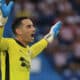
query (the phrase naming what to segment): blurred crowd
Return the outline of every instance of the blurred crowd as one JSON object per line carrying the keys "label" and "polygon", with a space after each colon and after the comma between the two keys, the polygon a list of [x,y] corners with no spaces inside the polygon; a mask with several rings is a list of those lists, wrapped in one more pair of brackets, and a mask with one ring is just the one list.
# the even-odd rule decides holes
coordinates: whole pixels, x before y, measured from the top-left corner
{"label": "blurred crowd", "polygon": [[[14,17],[27,16],[33,19],[34,22],[36,26],[37,32],[36,32],[37,34],[36,41],[41,39],[47,32],[48,34],[49,28],[50,30],[51,25],[55,24],[56,22],[60,20],[63,24],[59,35],[58,34],[58,38],[56,38],[53,42],[49,44],[49,47],[47,47],[46,52],[46,54],[44,55],[50,56],[50,62],[51,60],[54,65],[55,65],[55,69],[64,76],[65,80],[76,80],[80,79],[80,0],[15,0],[15,4],[13,12],[14,13]],[[75,79],[70,79],[70,77],[74,78]]]}

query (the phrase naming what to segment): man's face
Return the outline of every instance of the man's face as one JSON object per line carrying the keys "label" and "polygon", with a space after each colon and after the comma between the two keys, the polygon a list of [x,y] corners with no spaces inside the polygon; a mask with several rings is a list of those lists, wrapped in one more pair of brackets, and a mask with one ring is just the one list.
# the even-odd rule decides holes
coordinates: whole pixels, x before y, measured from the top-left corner
{"label": "man's face", "polygon": [[32,42],[34,40],[35,28],[32,21],[29,19],[26,19],[22,20],[22,23],[20,29],[19,27],[20,32],[19,35],[23,38],[23,42],[24,41],[27,43]]}

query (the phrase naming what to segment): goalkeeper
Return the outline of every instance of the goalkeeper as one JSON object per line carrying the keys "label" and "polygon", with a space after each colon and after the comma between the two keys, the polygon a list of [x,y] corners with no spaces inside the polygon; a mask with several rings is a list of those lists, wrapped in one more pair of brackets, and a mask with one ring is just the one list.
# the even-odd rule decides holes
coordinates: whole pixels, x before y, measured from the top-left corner
{"label": "goalkeeper", "polygon": [[2,37],[3,29],[5,27],[3,27],[7,21],[9,15],[12,8],[14,4],[11,0],[9,4],[10,5],[6,5],[5,0],[0,0],[0,48],[1,54],[0,52],[1,58],[1,66],[2,80],[29,80],[30,75],[31,61],[34,57],[35,57],[42,51],[47,47],[48,43],[52,42],[54,38],[55,37],[56,37],[62,25],[61,25],[62,23],[60,21],[58,22],[54,25],[52,27],[50,31],[47,35],[43,36],[45,37],[30,47],[29,48],[28,43],[32,42],[34,40],[35,28],[33,23],[32,20],[26,17],[22,17],[15,19],[14,23],[13,21],[12,29],[14,34],[15,34],[15,38],[14,39],[12,38],[4,38]]}

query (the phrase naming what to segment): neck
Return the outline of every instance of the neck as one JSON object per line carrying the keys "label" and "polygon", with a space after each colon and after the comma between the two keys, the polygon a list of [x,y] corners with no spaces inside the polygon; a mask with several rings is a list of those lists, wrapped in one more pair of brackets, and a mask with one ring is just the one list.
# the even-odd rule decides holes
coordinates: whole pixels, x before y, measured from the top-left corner
{"label": "neck", "polygon": [[20,42],[25,48],[27,44],[25,40],[24,42],[24,39],[20,37],[16,37],[15,39],[19,42]]}

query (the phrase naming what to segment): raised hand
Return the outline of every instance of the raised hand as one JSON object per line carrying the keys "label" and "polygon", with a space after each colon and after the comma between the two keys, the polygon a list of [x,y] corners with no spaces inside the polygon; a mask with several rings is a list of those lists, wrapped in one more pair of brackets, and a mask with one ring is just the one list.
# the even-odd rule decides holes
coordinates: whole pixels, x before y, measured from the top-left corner
{"label": "raised hand", "polygon": [[60,21],[59,21],[54,25],[52,26],[50,30],[50,34],[53,34],[55,36],[53,37],[57,37],[58,33],[59,33],[62,26],[62,22]]}
{"label": "raised hand", "polygon": [[7,0],[0,0],[0,8],[2,12],[3,16],[4,17],[8,17],[10,14],[14,4],[13,0],[12,2],[11,0],[7,6],[6,1]]}
{"label": "raised hand", "polygon": [[60,30],[62,26],[62,22],[60,21],[59,20],[56,24],[51,27],[50,32],[46,35],[44,37],[48,42],[52,42],[55,37],[57,37],[57,35],[58,35]]}

